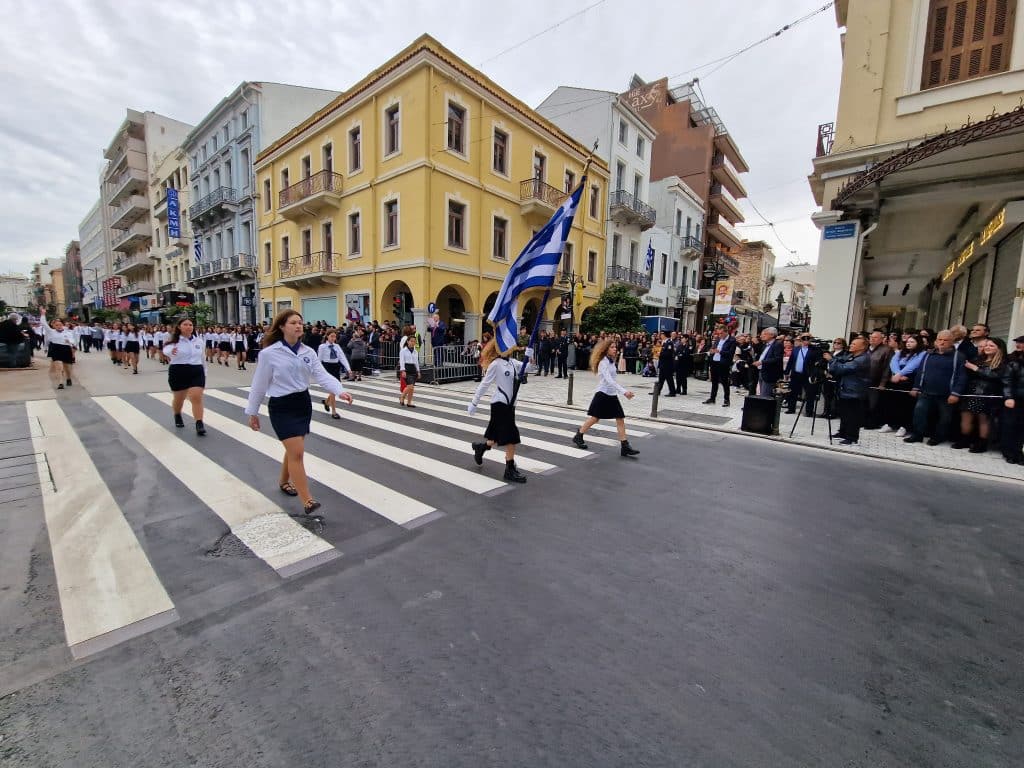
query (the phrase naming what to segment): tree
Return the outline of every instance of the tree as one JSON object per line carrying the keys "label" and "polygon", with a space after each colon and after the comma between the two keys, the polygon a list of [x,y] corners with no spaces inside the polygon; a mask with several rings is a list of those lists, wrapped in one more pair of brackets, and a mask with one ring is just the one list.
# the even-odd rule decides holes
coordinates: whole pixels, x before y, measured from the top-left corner
{"label": "tree", "polygon": [[620,283],[607,287],[583,320],[581,329],[583,333],[598,333],[602,332],[617,333],[635,332],[641,330],[641,303],[628,287]]}
{"label": "tree", "polygon": [[207,327],[211,321],[214,311],[212,305],[200,302],[191,305],[186,308],[187,315],[192,319],[196,326],[203,327]]}

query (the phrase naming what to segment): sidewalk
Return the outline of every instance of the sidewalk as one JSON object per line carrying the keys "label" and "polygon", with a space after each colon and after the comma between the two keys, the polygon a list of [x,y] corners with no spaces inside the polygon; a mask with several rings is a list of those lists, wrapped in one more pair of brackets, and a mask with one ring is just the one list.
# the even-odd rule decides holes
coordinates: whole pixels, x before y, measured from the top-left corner
{"label": "sidewalk", "polygon": [[[837,441],[830,445],[828,423],[819,417],[811,436],[811,418],[802,416],[793,437],[788,438],[797,415],[782,414],[779,437],[761,437],[837,451],[1024,481],[1024,466],[1007,464],[996,449],[984,454],[972,454],[965,450],[954,450],[947,444],[931,448],[925,444],[906,444],[893,433],[882,433],[876,430],[862,430],[859,447],[841,447]],[[718,404],[703,405],[710,393],[710,382],[689,378],[687,395],[668,398],[667,386],[658,398],[658,421],[725,432],[740,432],[744,394],[732,389],[730,408],[722,407],[720,392]],[[566,407],[568,380],[533,375],[520,391],[519,400]],[[620,399],[628,419],[651,419],[652,391],[658,380],[637,375],[619,374],[619,383],[637,393],[633,400]],[[582,419],[594,391],[596,377],[590,371],[573,371],[573,408],[579,410]],[[477,385],[473,381],[442,385],[448,389],[472,393]],[[832,420],[833,428],[838,430],[838,420]]]}

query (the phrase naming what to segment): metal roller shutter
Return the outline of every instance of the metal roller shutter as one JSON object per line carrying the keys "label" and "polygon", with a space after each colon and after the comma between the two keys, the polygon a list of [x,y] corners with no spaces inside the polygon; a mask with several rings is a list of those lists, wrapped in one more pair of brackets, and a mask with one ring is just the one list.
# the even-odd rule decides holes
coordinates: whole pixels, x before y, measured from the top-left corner
{"label": "metal roller shutter", "polygon": [[967,290],[966,304],[964,314],[964,322],[969,326],[978,322],[985,285],[985,274],[987,266],[988,256],[979,260],[971,267]]}
{"label": "metal roller shutter", "polygon": [[937,331],[948,328],[949,326],[948,318],[950,305],[950,291],[943,291],[940,297],[938,313],[934,321],[933,329]]}
{"label": "metal roller shutter", "polygon": [[1024,247],[1024,228],[1019,228],[1016,232],[1001,243],[997,250],[993,276],[993,283],[989,302],[987,323],[990,327],[992,336],[1006,340],[1009,333],[1017,279],[1020,267],[1022,247]]}
{"label": "metal roller shutter", "polygon": [[951,301],[949,322],[947,328],[963,323],[963,314],[962,310],[967,284],[968,273],[962,273],[954,282]]}

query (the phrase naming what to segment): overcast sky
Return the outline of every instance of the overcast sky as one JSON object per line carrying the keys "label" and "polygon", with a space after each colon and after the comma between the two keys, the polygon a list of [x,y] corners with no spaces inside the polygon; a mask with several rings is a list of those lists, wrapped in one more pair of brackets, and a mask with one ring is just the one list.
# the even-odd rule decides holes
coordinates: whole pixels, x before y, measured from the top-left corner
{"label": "overcast sky", "polygon": [[[285,4],[248,0],[153,2],[149,0],[49,0],[29,3],[1,0],[0,65],[5,99],[0,121],[0,154],[7,158],[0,188],[0,272],[28,273],[33,261],[61,254],[97,197],[103,150],[130,108],[157,112],[194,125],[242,80],[267,80],[343,91],[426,31],[525,102],[535,106],[560,84],[624,92],[634,72],[648,80],[671,75],[673,85],[697,76],[709,104],[716,108],[752,169],[743,179],[751,199],[797,255],[788,254],[766,226],[742,226],[746,238],[769,240],[781,265],[794,260],[816,261],[818,234],[808,217],[815,208],[805,178],[810,169],[819,123],[834,120],[841,64],[839,35],[831,8],[719,68],[702,65],[732,53],[825,4],[825,0],[726,0],[715,3],[672,0],[578,0],[561,4],[543,0],[372,0],[292,0]],[[498,57],[501,52],[590,5],[584,13]],[[764,224],[744,201],[747,224]]]}

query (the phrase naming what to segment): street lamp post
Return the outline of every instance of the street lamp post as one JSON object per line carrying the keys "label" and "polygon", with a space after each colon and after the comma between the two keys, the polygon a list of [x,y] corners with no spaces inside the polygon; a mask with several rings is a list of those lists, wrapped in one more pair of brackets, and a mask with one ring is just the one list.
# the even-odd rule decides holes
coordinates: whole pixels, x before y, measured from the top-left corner
{"label": "street lamp post", "polygon": [[778,313],[777,326],[781,334],[781,315],[782,307],[785,301],[784,295],[781,291],[776,298],[776,302],[778,305]]}
{"label": "street lamp post", "polygon": [[570,297],[570,314],[568,336],[572,336],[573,317],[575,312],[575,291],[578,286],[581,291],[586,287],[584,277],[571,271],[562,271],[559,285],[568,290]]}

